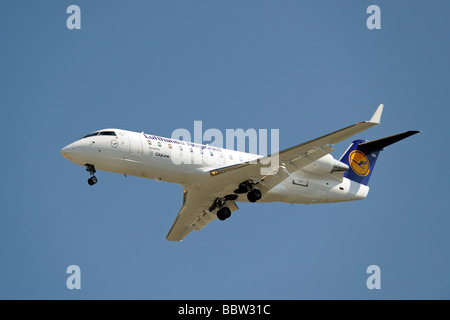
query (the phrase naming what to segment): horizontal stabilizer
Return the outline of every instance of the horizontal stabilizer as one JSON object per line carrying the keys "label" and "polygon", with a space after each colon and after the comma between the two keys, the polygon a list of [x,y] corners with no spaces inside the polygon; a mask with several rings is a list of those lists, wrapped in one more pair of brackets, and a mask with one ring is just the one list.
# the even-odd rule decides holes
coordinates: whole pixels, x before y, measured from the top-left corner
{"label": "horizontal stabilizer", "polygon": [[367,154],[373,151],[381,150],[382,149],[388,146],[420,132],[421,131],[408,131],[402,133],[383,138],[363,143],[360,144],[358,149],[362,151]]}
{"label": "horizontal stabilizer", "polygon": [[421,131],[408,131],[402,133],[379,139],[371,141],[361,140],[355,140],[350,146],[340,160],[342,162],[348,165],[350,169],[343,175],[350,180],[366,185],[367,185],[374,168],[380,152],[386,147],[420,132]]}

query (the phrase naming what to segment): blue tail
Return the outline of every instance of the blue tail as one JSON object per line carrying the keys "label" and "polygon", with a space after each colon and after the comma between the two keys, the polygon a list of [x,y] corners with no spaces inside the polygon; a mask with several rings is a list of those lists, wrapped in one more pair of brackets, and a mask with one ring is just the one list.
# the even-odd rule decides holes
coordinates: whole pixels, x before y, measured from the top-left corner
{"label": "blue tail", "polygon": [[341,158],[340,161],[348,165],[349,169],[344,176],[349,179],[367,186],[380,152],[386,147],[421,131],[409,131],[399,134],[372,141],[362,140],[355,140],[350,146]]}

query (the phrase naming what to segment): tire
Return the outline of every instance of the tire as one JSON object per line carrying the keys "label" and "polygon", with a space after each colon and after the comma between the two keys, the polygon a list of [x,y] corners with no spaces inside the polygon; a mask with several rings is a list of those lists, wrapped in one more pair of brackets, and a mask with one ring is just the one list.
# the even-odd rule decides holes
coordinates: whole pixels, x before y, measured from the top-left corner
{"label": "tire", "polygon": [[94,176],[88,179],[88,184],[91,186],[95,185],[97,182],[98,181],[96,177]]}
{"label": "tire", "polygon": [[255,188],[256,189],[253,189],[249,192],[247,193],[247,197],[250,202],[255,202],[261,199],[262,195],[262,194],[260,190]]}
{"label": "tire", "polygon": [[224,207],[221,209],[225,217],[225,219],[228,219],[231,215],[231,211],[228,207]]}
{"label": "tire", "polygon": [[227,219],[226,214],[223,209],[224,208],[220,209],[217,212],[217,218],[222,221],[226,220]]}

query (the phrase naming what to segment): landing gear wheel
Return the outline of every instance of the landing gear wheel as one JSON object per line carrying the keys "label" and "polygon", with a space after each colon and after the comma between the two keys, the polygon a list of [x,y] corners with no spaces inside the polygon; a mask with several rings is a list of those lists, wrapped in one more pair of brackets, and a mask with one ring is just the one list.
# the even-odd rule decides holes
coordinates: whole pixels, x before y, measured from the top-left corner
{"label": "landing gear wheel", "polygon": [[261,191],[259,189],[255,188],[253,189],[247,193],[247,197],[250,202],[255,202],[261,199],[262,195]]}
{"label": "landing gear wheel", "polygon": [[230,218],[231,214],[231,210],[227,207],[223,207],[222,210],[223,211],[226,218],[226,219]]}
{"label": "landing gear wheel", "polygon": [[95,176],[92,176],[92,177],[88,179],[88,184],[92,186],[96,184],[98,180],[97,179]]}
{"label": "landing gear wheel", "polygon": [[98,180],[97,179],[94,175],[96,172],[94,165],[88,164],[86,164],[86,170],[90,173],[91,177],[91,178],[88,179],[88,183],[91,187],[92,186],[96,184]]}
{"label": "landing gear wheel", "polygon": [[217,213],[217,216],[219,220],[223,221],[227,219],[231,216],[231,211],[228,207],[224,207],[220,209],[219,209]]}

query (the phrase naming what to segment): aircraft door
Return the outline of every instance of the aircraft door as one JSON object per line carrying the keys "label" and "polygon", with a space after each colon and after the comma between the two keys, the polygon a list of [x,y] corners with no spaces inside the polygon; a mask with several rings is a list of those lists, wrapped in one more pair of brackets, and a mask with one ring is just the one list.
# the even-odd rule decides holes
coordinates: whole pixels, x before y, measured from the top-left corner
{"label": "aircraft door", "polygon": [[143,135],[133,132],[129,132],[128,135],[130,142],[130,154],[134,154],[142,156],[143,154],[143,148],[141,136]]}
{"label": "aircraft door", "polygon": [[119,148],[124,152],[129,153],[130,151],[130,141],[128,135],[125,131],[120,130],[120,131],[117,132],[117,140]]}

